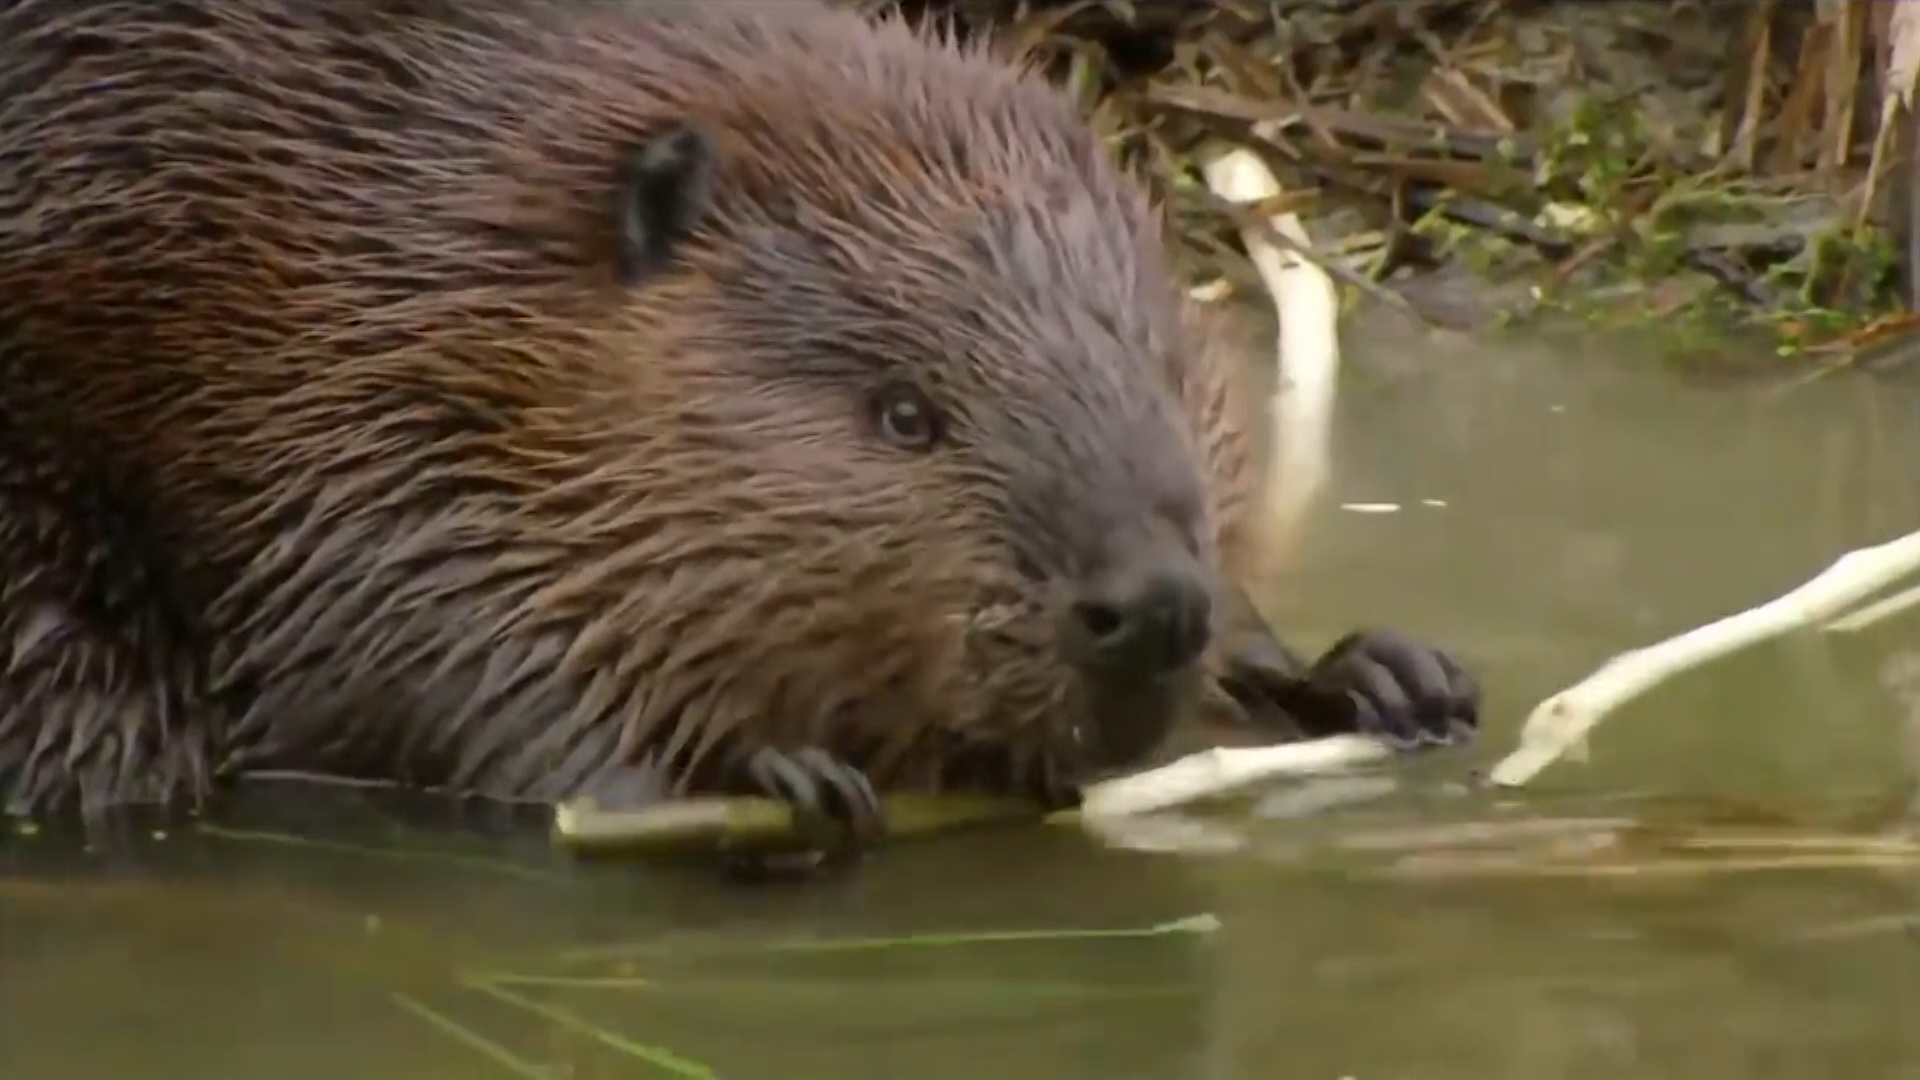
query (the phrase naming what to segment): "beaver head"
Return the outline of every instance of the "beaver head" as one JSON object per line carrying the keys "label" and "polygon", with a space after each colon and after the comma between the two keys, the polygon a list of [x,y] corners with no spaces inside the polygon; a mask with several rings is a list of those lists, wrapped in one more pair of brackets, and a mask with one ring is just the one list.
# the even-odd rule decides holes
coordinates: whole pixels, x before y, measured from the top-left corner
{"label": "beaver head", "polygon": [[[1218,527],[1199,415],[1190,407],[1195,366],[1153,208],[1061,95],[988,59],[886,25],[833,50],[839,68],[827,83],[817,39],[716,93],[688,94],[673,122],[633,152],[620,194],[627,258],[616,266],[662,265],[663,274],[636,285],[622,312],[680,423],[707,417],[717,441],[677,466],[706,481],[702,501],[728,506],[708,551],[681,558],[740,561],[747,534],[762,538],[751,559],[781,605],[834,606],[856,580],[887,597],[891,616],[925,624],[924,642],[953,635],[941,679],[911,705],[919,714],[866,718],[898,739],[940,731],[959,740],[1027,747],[1030,761],[1057,768],[1130,762],[1156,743],[1192,696],[1209,637]],[[740,652],[858,684],[877,658],[874,639],[852,635],[773,656],[745,641]],[[820,514],[838,557],[808,572],[787,569],[797,543],[776,522]],[[762,635],[768,618],[738,610],[740,632]],[[685,223],[687,233],[668,258],[658,240]],[[714,70],[746,73],[744,58]]]}
{"label": "beaver head", "polygon": [[8,248],[12,320],[48,358],[31,376],[77,407],[97,452],[135,463],[220,689],[243,702],[226,740],[241,760],[313,762],[317,748],[417,760],[451,784],[545,796],[575,789],[614,762],[655,755],[683,772],[728,735],[839,749],[886,787],[938,783],[971,747],[1013,749],[1009,767],[1058,777],[1134,759],[1156,742],[1195,693],[1231,505],[1237,435],[1224,427],[1221,382],[1193,357],[1154,206],[1057,90],[976,48],[812,3],[525,4],[503,0],[340,5],[311,0],[181,0],[136,18],[101,0],[68,20],[59,63],[19,86],[60,121],[18,132],[15,162],[46,190],[63,191]]}

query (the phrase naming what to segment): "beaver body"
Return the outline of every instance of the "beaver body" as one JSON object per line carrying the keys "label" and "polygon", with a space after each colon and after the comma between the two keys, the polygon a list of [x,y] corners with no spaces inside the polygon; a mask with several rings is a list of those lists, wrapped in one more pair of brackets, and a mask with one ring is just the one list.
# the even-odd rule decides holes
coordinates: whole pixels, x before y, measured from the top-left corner
{"label": "beaver body", "polygon": [[1138,758],[1211,681],[1316,731],[1355,728],[1436,737],[1473,721],[1477,693],[1449,657],[1385,634],[1356,636],[1311,668],[1256,633],[1252,650],[1222,645],[1251,476],[1230,373],[1196,348],[1149,201],[1053,88],[982,51],[808,0],[726,3],[565,0],[8,0],[0,10],[0,796],[13,811],[200,799],[233,772],[289,768],[547,800],[645,777],[659,792],[751,787],[857,817],[871,790],[965,784],[1067,797],[1086,771]]}

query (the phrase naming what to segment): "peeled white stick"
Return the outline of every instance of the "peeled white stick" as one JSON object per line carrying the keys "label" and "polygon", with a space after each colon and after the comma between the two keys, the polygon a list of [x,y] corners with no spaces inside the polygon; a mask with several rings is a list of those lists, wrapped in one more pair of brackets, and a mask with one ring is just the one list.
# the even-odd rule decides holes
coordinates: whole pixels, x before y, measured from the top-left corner
{"label": "peeled white stick", "polygon": [[[1272,300],[1278,317],[1277,376],[1269,410],[1272,438],[1264,504],[1269,534],[1275,544],[1295,535],[1303,515],[1324,486],[1329,473],[1332,417],[1340,358],[1338,334],[1339,299],[1333,280],[1324,270],[1291,251],[1283,251],[1252,230],[1242,230],[1242,240]],[[1278,195],[1282,189],[1273,174],[1255,154],[1235,149],[1209,162],[1204,170],[1208,186],[1223,199],[1249,204]],[[1273,228],[1303,248],[1311,243],[1297,215],[1288,212],[1269,219]]]}
{"label": "peeled white stick", "polygon": [[1583,743],[1586,734],[1610,712],[1676,674],[1701,665],[1758,642],[1797,629],[1822,624],[1920,568],[1920,536],[1920,531],[1881,545],[1848,552],[1813,579],[1777,599],[1652,645],[1617,655],[1583,681],[1544,700],[1526,718],[1516,748],[1492,769],[1492,782],[1510,787],[1524,784],[1552,762]]}
{"label": "peeled white stick", "polygon": [[1378,739],[1357,735],[1339,735],[1303,742],[1257,747],[1217,747],[1190,754],[1164,766],[1092,784],[1083,792],[1079,814],[1089,818],[1112,818],[1154,812],[1229,793],[1263,781],[1284,776],[1321,775],[1384,759],[1394,752]]}

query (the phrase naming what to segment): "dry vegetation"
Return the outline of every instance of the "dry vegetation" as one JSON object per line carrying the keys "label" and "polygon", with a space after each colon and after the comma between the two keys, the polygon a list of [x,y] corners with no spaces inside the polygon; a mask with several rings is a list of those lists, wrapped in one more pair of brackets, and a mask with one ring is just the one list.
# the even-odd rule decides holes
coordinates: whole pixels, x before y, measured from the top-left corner
{"label": "dry vegetation", "polygon": [[[1125,159],[1148,172],[1174,208],[1195,278],[1252,285],[1237,231],[1253,217],[1212,197],[1197,176],[1200,161],[1229,145],[1258,151],[1288,189],[1282,199],[1310,220],[1318,252],[1353,286],[1396,290],[1437,322],[1565,306],[1638,318],[1696,313],[1770,325],[1787,346],[1843,351],[1904,335],[1920,310],[1920,182],[1907,162],[1916,127],[1906,102],[1920,58],[1920,5],[1880,0],[1220,0],[849,0],[865,7],[952,18],[1038,60],[1077,93]],[[1471,305],[1450,305],[1438,283],[1470,284]]]}

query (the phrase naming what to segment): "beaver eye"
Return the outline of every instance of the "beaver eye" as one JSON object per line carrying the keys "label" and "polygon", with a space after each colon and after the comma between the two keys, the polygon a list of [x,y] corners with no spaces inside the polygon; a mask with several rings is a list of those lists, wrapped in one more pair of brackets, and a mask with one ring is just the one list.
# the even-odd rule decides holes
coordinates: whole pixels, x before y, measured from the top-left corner
{"label": "beaver eye", "polygon": [[875,419],[880,433],[886,441],[902,449],[927,450],[938,441],[940,434],[939,417],[931,401],[916,387],[906,384],[890,384],[879,391],[874,398]]}

